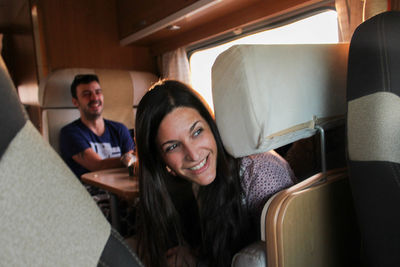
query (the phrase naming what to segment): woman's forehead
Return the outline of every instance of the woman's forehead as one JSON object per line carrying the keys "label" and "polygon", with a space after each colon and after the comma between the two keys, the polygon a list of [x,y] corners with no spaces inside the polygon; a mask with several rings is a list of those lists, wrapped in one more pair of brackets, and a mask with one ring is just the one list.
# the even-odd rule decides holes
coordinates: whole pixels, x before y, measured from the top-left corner
{"label": "woman's forehead", "polygon": [[170,136],[173,136],[185,133],[189,133],[192,129],[191,129],[197,122],[204,123],[205,121],[204,119],[196,109],[188,107],[177,107],[165,116],[161,122],[158,131],[158,137],[166,138]]}

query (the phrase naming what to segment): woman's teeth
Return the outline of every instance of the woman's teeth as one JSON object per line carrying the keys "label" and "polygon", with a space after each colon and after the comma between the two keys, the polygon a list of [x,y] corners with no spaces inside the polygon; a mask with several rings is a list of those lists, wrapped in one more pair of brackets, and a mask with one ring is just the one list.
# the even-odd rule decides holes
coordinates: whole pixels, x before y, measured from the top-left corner
{"label": "woman's teeth", "polygon": [[191,170],[195,170],[193,171],[198,170],[204,166],[206,162],[207,158],[206,158],[196,166],[193,167],[189,169]]}

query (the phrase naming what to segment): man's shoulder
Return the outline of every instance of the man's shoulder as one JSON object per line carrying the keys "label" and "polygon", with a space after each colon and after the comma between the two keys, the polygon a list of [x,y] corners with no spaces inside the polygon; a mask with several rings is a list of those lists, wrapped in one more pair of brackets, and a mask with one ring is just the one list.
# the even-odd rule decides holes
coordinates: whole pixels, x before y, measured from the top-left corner
{"label": "man's shoulder", "polygon": [[72,130],[76,130],[76,128],[80,128],[82,124],[82,123],[80,119],[77,119],[67,124],[61,128],[61,132],[69,131]]}
{"label": "man's shoulder", "polygon": [[105,125],[108,127],[112,127],[117,129],[126,128],[127,130],[127,127],[122,123],[115,121],[104,119]]}

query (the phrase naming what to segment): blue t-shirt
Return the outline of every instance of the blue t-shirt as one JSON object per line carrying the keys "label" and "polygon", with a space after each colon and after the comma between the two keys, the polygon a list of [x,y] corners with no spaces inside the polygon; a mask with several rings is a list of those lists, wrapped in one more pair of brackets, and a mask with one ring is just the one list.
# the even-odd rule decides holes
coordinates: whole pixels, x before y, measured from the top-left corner
{"label": "blue t-shirt", "polygon": [[102,136],[98,136],[91,131],[87,126],[83,124],[81,120],[78,119],[62,128],[60,134],[60,150],[62,158],[79,179],[82,174],[90,172],[71,158],[73,156],[91,147],[102,159],[118,157],[131,150],[134,150],[134,144],[127,127],[120,123],[104,119],[105,125],[105,130]]}

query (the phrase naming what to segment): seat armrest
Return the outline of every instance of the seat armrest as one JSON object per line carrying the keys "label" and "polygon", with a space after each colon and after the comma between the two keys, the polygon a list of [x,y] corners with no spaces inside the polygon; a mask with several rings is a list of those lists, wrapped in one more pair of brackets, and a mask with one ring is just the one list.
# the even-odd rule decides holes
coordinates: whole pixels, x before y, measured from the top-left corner
{"label": "seat armrest", "polygon": [[277,195],[280,192],[278,192],[268,199],[268,200],[264,205],[261,215],[260,222],[260,229],[261,241],[266,241],[265,225],[266,215],[268,211],[268,209],[270,205],[273,200]]}

